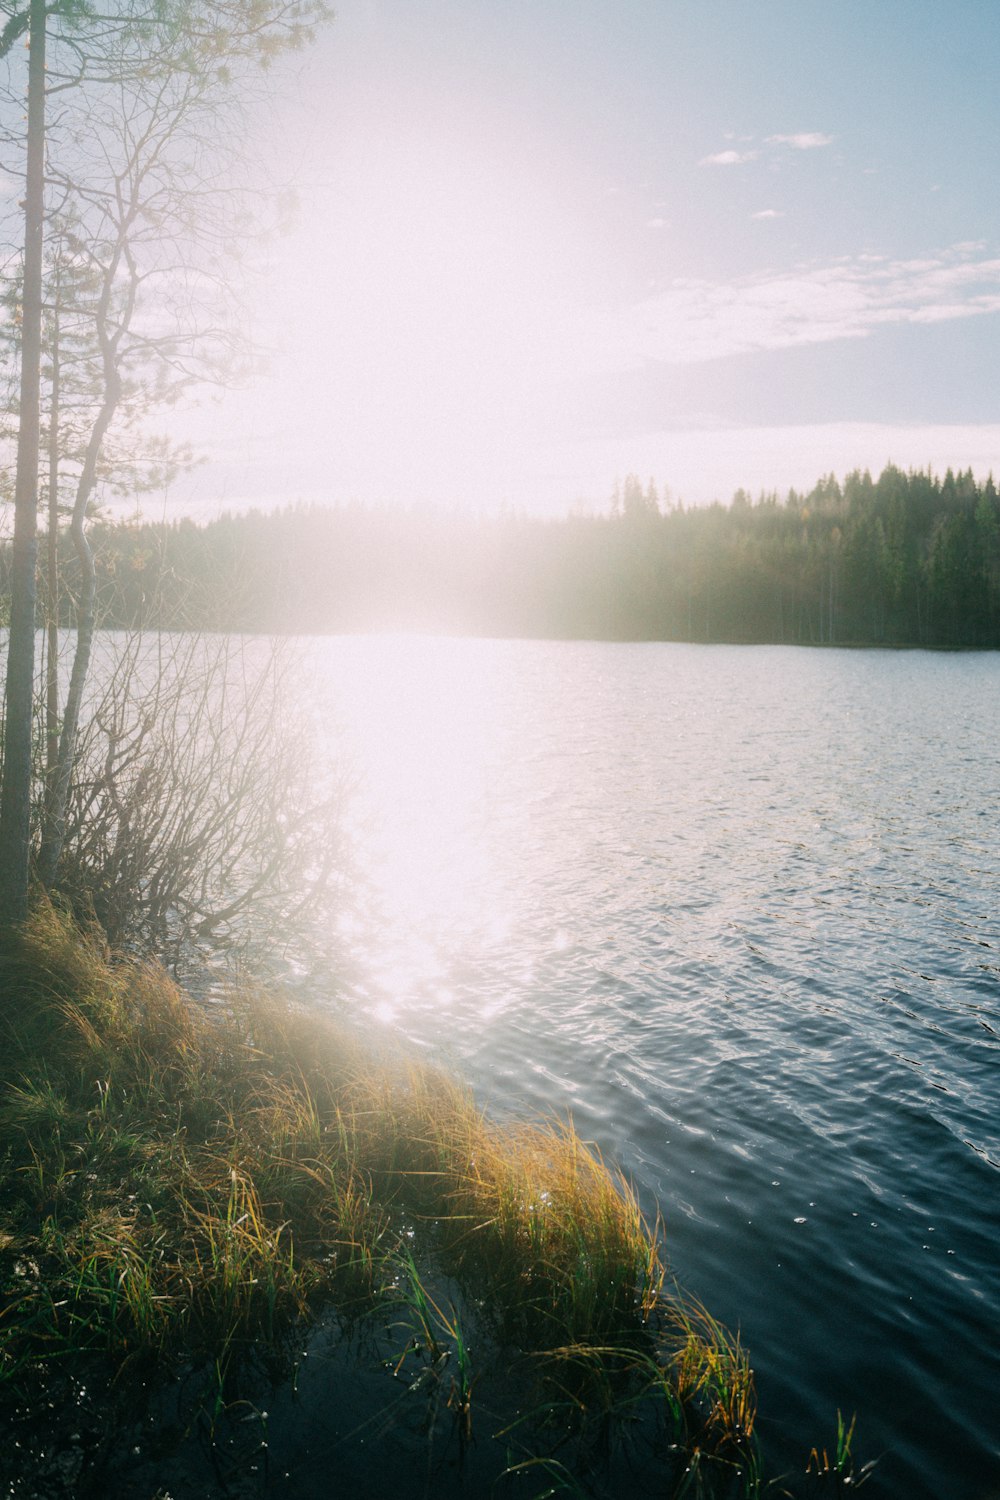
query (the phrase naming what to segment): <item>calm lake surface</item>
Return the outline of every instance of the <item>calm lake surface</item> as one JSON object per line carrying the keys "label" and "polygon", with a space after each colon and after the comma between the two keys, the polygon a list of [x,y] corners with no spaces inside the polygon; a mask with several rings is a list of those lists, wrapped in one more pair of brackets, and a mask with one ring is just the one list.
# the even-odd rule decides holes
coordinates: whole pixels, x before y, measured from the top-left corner
{"label": "calm lake surface", "polygon": [[[663,1210],[672,1272],[748,1343],[758,1379],[765,1443],[773,1464],[802,1467],[812,1443],[832,1443],[837,1411],[858,1412],[858,1456],[881,1459],[870,1495],[985,1500],[1000,1489],[1000,655],[356,636],[305,642],[326,756],[356,768],[359,860],[370,885],[358,911],[324,913],[316,937],[336,923],[347,954],[348,1004],[451,1059],[493,1111],[565,1111],[634,1180],[649,1211]],[[320,962],[305,983],[323,994]]]}

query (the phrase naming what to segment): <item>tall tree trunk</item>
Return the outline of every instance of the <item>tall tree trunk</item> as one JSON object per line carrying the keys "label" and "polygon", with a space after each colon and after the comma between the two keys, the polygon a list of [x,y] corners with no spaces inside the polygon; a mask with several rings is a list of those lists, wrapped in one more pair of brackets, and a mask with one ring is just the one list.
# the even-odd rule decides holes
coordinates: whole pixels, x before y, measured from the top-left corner
{"label": "tall tree trunk", "polygon": [[20,403],[16,473],[10,628],[8,642],[3,779],[0,794],[0,922],[20,922],[27,916],[29,872],[37,527],[44,194],[46,0],[31,0],[29,21],[28,122],[25,204],[25,245],[21,348]]}
{"label": "tall tree trunk", "polygon": [[60,393],[60,297],[59,266],[57,262],[56,273],[52,335],[52,373],[49,429],[48,436],[48,503],[46,637],[46,774],[47,800],[51,797],[58,753],[59,724],[58,701],[59,581],[58,567],[59,521],[58,505]]}

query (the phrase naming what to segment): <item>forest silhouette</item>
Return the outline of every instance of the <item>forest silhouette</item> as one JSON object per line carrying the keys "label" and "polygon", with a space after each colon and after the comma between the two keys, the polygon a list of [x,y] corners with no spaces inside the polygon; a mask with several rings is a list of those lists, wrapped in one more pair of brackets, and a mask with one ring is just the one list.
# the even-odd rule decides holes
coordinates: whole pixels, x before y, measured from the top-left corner
{"label": "forest silhouette", "polygon": [[[103,626],[320,634],[404,628],[513,637],[988,648],[1000,647],[1000,498],[992,478],[977,483],[970,471],[938,477],[888,466],[876,480],[867,471],[823,479],[807,494],[736,494],[731,503],[685,508],[631,475],[617,488],[608,513],[551,520],[506,511],[492,518],[441,511],[347,504],[225,514],[209,522],[97,522],[92,533],[99,575]],[[62,564],[71,587],[74,561],[67,555]]]}

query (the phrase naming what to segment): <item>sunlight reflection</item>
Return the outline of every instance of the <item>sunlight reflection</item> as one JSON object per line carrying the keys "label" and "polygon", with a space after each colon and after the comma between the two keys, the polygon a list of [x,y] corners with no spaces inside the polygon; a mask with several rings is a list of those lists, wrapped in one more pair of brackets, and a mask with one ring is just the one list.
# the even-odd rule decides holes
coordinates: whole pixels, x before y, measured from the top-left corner
{"label": "sunlight reflection", "polygon": [[468,963],[510,941],[514,914],[503,905],[504,881],[498,877],[494,797],[498,762],[507,748],[502,664],[495,661],[487,672],[473,641],[394,633],[355,642],[354,668],[348,677],[337,671],[341,660],[336,639],[329,644],[329,675],[353,738],[352,751],[362,780],[356,827],[377,910],[379,964],[375,979],[381,998],[372,1011],[381,1021],[399,1021],[415,1010],[432,1011],[451,1007],[455,993],[444,984],[453,962]]}

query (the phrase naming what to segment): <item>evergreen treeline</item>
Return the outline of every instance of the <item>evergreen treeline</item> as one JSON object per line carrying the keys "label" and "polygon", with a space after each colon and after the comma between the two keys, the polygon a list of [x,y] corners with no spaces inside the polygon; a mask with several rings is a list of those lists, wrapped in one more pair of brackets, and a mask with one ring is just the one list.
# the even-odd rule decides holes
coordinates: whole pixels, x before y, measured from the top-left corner
{"label": "evergreen treeline", "polygon": [[978,485],[970,472],[938,478],[889,466],[876,481],[867,472],[823,480],[807,495],[736,495],[729,506],[662,508],[655,488],[629,476],[607,515],[547,521],[510,514],[491,519],[354,506],[227,514],[208,524],[100,523],[93,530],[107,625],[147,624],[247,631],[331,632],[414,627],[481,634],[552,637],[772,643],[905,644],[952,647],[1000,647],[1000,498],[992,479]]}

